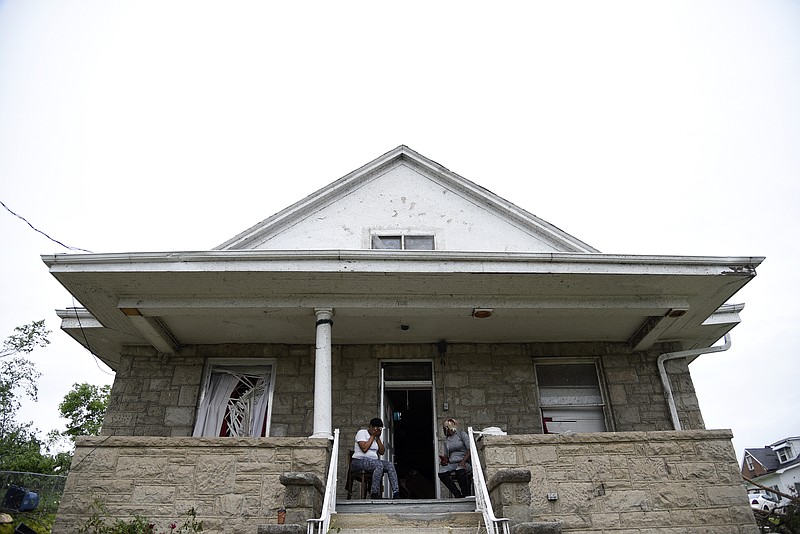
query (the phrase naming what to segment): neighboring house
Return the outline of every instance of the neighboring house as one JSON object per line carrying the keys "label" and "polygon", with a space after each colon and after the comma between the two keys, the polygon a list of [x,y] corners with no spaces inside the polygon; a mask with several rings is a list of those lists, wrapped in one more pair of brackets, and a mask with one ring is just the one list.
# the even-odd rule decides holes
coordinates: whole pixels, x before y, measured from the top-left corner
{"label": "neighboring house", "polygon": [[[743,476],[762,486],[768,487],[789,495],[800,497],[800,436],[783,439],[762,448],[751,448],[745,449],[741,470]],[[757,486],[748,484],[748,489],[756,490]]]}
{"label": "neighboring house", "polygon": [[[514,518],[559,521],[567,532],[691,531],[700,524],[719,532],[756,532],[728,430],[705,430],[688,366],[700,354],[728,348],[714,344],[739,323],[742,306],[726,302],[755,276],[761,257],[700,257],[603,254],[587,244],[402,145],[209,251],[62,255],[43,256],[52,274],[85,308],[61,310],[62,328],[117,372],[101,437],[80,439],[54,532],[75,531],[93,498],[100,497],[112,513],[166,520],[193,506],[209,532],[244,532],[257,523],[273,523],[278,509],[296,496],[286,473],[311,473],[325,481],[334,429],[340,430],[338,494],[344,496],[344,472],[355,432],[378,414],[385,420],[388,455],[396,463],[405,497],[436,499],[442,492],[435,474],[442,420],[455,416],[464,428],[498,427],[508,435],[483,436],[478,445],[490,480],[510,471],[529,473],[529,499],[513,510]],[[287,522],[301,523],[316,512],[315,506],[288,510]]]}

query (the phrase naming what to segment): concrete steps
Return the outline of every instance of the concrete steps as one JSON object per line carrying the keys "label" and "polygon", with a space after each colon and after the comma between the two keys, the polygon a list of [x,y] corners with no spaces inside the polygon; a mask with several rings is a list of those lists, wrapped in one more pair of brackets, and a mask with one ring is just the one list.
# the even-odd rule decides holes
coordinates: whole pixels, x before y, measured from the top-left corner
{"label": "concrete steps", "polygon": [[482,515],[475,511],[475,498],[461,499],[419,500],[404,499],[400,500],[370,500],[337,502],[337,513],[331,517],[331,532],[339,534],[385,534],[389,531],[393,534],[474,534],[485,531]]}

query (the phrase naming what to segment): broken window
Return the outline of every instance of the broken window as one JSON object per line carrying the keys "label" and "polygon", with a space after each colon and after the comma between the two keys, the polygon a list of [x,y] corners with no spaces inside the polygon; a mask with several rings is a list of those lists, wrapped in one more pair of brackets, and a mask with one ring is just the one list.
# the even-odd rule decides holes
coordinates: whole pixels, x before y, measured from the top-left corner
{"label": "broken window", "polygon": [[211,363],[208,370],[193,433],[193,437],[232,437],[236,436],[263,437],[267,436],[269,431],[269,416],[273,387],[273,365],[260,363],[255,365],[224,363],[215,364]]}
{"label": "broken window", "polygon": [[602,432],[606,430],[604,410],[605,405],[595,363],[542,363],[535,366],[544,433],[583,432]]}

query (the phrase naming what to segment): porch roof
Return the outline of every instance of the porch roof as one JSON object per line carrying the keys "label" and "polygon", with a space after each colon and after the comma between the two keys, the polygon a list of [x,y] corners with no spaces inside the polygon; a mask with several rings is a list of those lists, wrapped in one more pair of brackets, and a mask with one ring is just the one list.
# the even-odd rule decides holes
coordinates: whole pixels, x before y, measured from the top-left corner
{"label": "porch roof", "polygon": [[[258,343],[315,343],[314,308],[334,308],[333,343],[427,343],[436,341],[487,343],[510,342],[626,342],[639,351],[657,342],[681,342],[685,349],[710,346],[738,323],[742,306],[724,304],[753,277],[762,257],[705,257],[616,255],[593,253],[525,253],[355,250],[311,251],[224,251],[47,255],[41,257],[55,277],[86,309],[59,310],[63,329],[114,367],[122,344],[151,345],[167,352],[185,344]],[[474,308],[492,309],[490,318],[472,317]]]}

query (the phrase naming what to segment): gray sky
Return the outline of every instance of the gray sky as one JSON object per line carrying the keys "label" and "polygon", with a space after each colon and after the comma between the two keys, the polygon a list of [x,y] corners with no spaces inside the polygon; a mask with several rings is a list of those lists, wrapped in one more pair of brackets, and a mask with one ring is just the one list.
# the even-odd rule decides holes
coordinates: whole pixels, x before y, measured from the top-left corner
{"label": "gray sky", "polygon": [[[729,351],[700,357],[691,367],[707,428],[732,428],[738,459],[745,447],[759,447],[800,433],[800,370],[794,333],[799,320],[796,266],[800,257],[792,233],[800,227],[800,2],[775,0],[547,2],[331,2],[85,1],[0,0],[0,201],[63,244],[99,252],[206,250],[402,143],[607,253],[767,257],[755,279],[733,299],[747,304]],[[49,275],[39,255],[67,251],[1,209],[0,240],[2,244],[0,338],[8,337],[16,326],[44,317],[53,333],[51,346],[33,354],[43,375],[38,404],[28,403],[22,415],[43,431],[62,426],[56,407],[74,382],[111,383],[109,371],[61,331],[54,310],[74,305],[66,291]]]}

